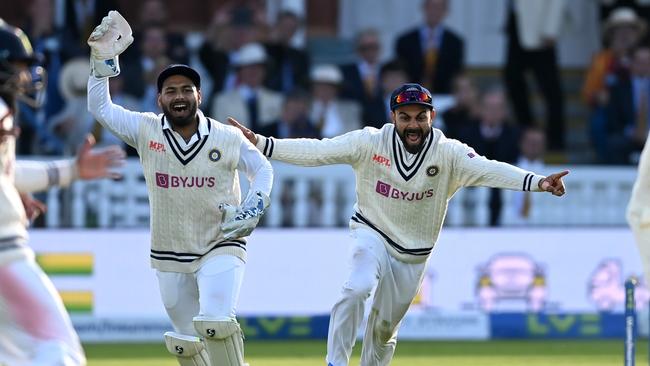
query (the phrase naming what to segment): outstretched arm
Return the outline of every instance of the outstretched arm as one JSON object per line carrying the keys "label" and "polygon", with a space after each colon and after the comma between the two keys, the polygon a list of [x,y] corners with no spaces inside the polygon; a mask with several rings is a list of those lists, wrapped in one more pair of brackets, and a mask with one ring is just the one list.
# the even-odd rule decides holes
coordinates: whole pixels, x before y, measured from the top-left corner
{"label": "outstretched arm", "polygon": [[91,51],[90,61],[92,70],[88,82],[88,109],[95,119],[114,134],[131,146],[137,147],[137,136],[140,122],[147,114],[130,111],[120,106],[113,104],[109,92],[109,78],[120,74],[119,55],[130,45],[133,40],[131,29],[128,23],[117,11],[111,11],[93,31],[88,41]]}
{"label": "outstretched arm", "polygon": [[566,190],[562,178],[570,172],[564,171],[546,177],[529,172],[507,163],[488,159],[479,155],[470,147],[457,141],[450,141],[449,142],[450,153],[452,154],[453,167],[457,170],[456,178],[458,182],[459,186],[482,186],[524,191],[544,191],[549,192],[556,196],[563,196]]}
{"label": "outstretched arm", "polygon": [[234,119],[229,117],[228,121],[231,125],[240,129],[246,138],[268,158],[302,166],[317,166],[335,164],[348,164],[353,165],[359,160],[366,145],[363,139],[366,134],[365,130],[356,130],[330,139],[296,138],[279,139],[257,135],[252,131],[239,123]]}
{"label": "outstretched arm", "polygon": [[114,145],[103,149],[91,149],[95,142],[94,138],[89,135],[80,149],[76,159],[57,160],[50,162],[17,160],[16,164],[15,177],[15,186],[19,192],[31,192],[42,191],[54,186],[69,186],[73,180],[79,179],[116,178],[120,176],[114,169],[122,165],[124,161],[125,153],[122,149]]}

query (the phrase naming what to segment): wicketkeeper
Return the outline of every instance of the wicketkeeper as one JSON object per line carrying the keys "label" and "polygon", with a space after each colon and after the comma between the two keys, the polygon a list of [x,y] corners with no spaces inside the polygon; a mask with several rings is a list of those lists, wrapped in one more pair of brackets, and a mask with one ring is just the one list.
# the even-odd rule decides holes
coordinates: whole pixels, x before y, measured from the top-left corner
{"label": "wicketkeeper", "polygon": [[[163,114],[132,112],[112,103],[107,79],[120,73],[119,56],[133,41],[131,27],[117,11],[111,11],[94,30],[88,41],[91,48],[91,75],[88,82],[88,109],[101,124],[138,151],[142,164],[151,206],[151,264],[156,270],[163,302],[175,331],[164,334],[167,349],[176,356],[181,366],[244,366],[243,337],[235,312],[244,271],[246,255],[246,237],[251,234],[268,205],[273,176],[270,164],[239,130],[208,118],[198,109],[202,99],[200,75],[187,65],[171,65],[161,72],[157,81],[159,106]],[[241,202],[238,170],[242,170],[251,182],[248,197]]]}

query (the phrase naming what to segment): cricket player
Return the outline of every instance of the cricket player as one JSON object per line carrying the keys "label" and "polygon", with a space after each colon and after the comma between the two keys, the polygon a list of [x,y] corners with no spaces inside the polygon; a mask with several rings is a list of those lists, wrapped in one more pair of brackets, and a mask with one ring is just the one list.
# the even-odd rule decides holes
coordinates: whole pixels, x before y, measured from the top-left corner
{"label": "cricket player", "polygon": [[110,169],[121,164],[126,153],[115,145],[102,151],[92,151],[93,139],[87,138],[76,159],[61,160],[49,162],[15,161],[15,144],[19,131],[15,124],[18,99],[36,107],[40,105],[33,97],[45,87],[40,80],[32,79],[31,73],[44,75],[44,70],[37,65],[38,59],[23,31],[0,21],[0,365],[46,365],[77,366],[86,364],[84,353],[61,299],[53,285],[35,261],[34,253],[27,245],[27,223],[45,209],[44,205],[27,194],[54,186],[66,186],[76,179],[90,179],[116,176]]}
{"label": "cricket player", "polygon": [[[151,266],[156,269],[162,299],[175,331],[164,334],[168,351],[177,356],[180,365],[240,366],[244,364],[242,333],[235,314],[246,260],[246,237],[252,232],[268,205],[273,178],[271,165],[239,130],[206,117],[198,108],[202,100],[200,75],[187,65],[170,65],[160,73],[157,80],[158,104],[163,114],[133,112],[112,103],[109,93],[109,77],[119,74],[119,56],[133,40],[130,26],[118,12],[112,10],[94,30],[88,41],[91,48],[91,75],[88,82],[88,109],[101,124],[138,151],[148,189],[151,211]],[[238,170],[242,170],[251,182],[247,198],[241,202]]]}
{"label": "cricket player", "polygon": [[642,151],[638,167],[638,173],[627,209],[627,220],[634,234],[635,239],[641,259],[645,275],[644,279],[646,284],[650,284],[650,144],[647,140]]}
{"label": "cricket player", "polygon": [[330,139],[277,139],[256,135],[233,119],[228,121],[240,129],[267,157],[303,166],[317,166],[331,164],[350,164],[355,171],[357,200],[350,224],[354,244],[350,260],[351,272],[343,286],[340,298],[331,311],[327,350],[327,361],[330,366],[348,365],[356,334],[364,315],[364,303],[373,289],[376,290],[364,337],[361,360],[361,366],[389,365],[394,353],[399,325],[421,284],[427,260],[432,252],[445,217],[448,201],[459,188],[469,186],[484,186],[526,191],[546,191],[560,197],[566,191],[561,179],[568,171],[544,177],[501,162],[485,159],[468,146],[456,140],[446,138],[441,131],[431,127],[435,114],[430,92],[418,84],[405,84],[394,91],[389,99],[393,124],[386,124],[380,129],[368,127]]}

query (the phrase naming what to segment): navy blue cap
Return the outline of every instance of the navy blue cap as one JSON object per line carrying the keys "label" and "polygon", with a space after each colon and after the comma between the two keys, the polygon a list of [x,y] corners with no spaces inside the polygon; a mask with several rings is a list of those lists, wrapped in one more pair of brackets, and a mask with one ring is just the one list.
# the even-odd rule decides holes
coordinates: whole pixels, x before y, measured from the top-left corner
{"label": "navy blue cap", "polygon": [[416,83],[407,83],[395,89],[392,93],[390,99],[390,109],[392,111],[401,106],[412,104],[418,104],[423,105],[433,110],[432,95],[429,90]]}
{"label": "navy blue cap", "polygon": [[158,76],[157,80],[157,84],[158,92],[161,92],[164,81],[168,78],[175,75],[181,75],[186,77],[190,79],[198,90],[201,86],[200,76],[197,71],[186,65],[182,64],[171,64],[164,69]]}

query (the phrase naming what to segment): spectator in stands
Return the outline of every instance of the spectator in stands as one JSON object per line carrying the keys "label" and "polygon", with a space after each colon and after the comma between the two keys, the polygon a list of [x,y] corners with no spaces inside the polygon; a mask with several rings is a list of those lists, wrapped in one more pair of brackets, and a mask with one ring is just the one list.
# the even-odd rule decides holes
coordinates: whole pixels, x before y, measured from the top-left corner
{"label": "spectator in stands", "polygon": [[218,94],[213,99],[211,105],[211,115],[219,121],[225,122],[228,117],[240,118],[248,123],[251,128],[259,128],[269,124],[280,116],[283,99],[281,94],[264,87],[263,83],[266,75],[266,69],[267,55],[262,45],[258,43],[251,43],[241,47],[233,59],[232,64],[236,71],[239,84],[236,89]]}
{"label": "spectator in stands", "polygon": [[609,155],[607,148],[607,112],[606,107],[610,98],[609,89],[614,82],[629,79],[631,53],[645,32],[647,27],[646,22],[639,18],[631,8],[617,8],[609,17],[603,26],[603,35],[605,48],[594,55],[586,76],[582,91],[582,99],[590,108],[590,136],[597,155],[597,160],[602,163],[608,161]]}
{"label": "spectator in stands", "polygon": [[94,125],[94,119],[87,110],[87,79],[90,72],[90,67],[86,58],[84,57],[70,60],[63,66],[59,83],[59,89],[66,102],[64,109],[59,113],[52,117],[49,126],[53,134],[59,138],[63,143],[63,153],[68,156],[73,156],[92,130]]}
{"label": "spectator in stands", "polygon": [[173,23],[169,20],[167,8],[165,2],[161,0],[146,0],[140,4],[138,21],[134,36],[134,47],[130,47],[123,55],[123,60],[138,60],[141,56],[141,48],[139,44],[144,38],[142,33],[148,28],[153,27],[159,27],[165,29],[166,45],[167,43],[166,52],[167,57],[175,62],[185,64],[189,64],[189,50],[185,41],[185,34],[171,30],[169,26]]}
{"label": "spectator in stands", "polygon": [[130,67],[123,70],[125,78],[125,92],[141,100],[142,105],[141,110],[151,112],[157,112],[157,89],[155,83],[156,77],[161,68],[174,62],[167,57],[168,42],[167,44],[167,33],[163,27],[156,25],[152,25],[142,30],[141,34],[142,40],[138,45],[140,49],[140,58],[129,63]]}
{"label": "spectator in stands", "polygon": [[42,65],[47,71],[47,84],[44,93],[46,97],[38,113],[32,108],[24,105],[20,106],[19,122],[21,129],[21,137],[17,142],[17,154],[22,155],[34,153],[44,155],[61,153],[61,146],[60,141],[50,134],[47,125],[49,119],[63,108],[64,101],[58,90],[58,81],[62,64],[78,53],[79,48],[77,43],[71,39],[69,34],[58,29],[55,24],[53,0],[34,0],[28,7],[28,18],[24,30],[32,42],[35,52],[43,56]]}
{"label": "spectator in stands", "polygon": [[318,131],[309,119],[310,96],[307,92],[299,89],[295,89],[285,96],[282,112],[279,118],[268,125],[264,126],[259,129],[260,133],[266,136],[271,136],[279,138],[320,138]]}
{"label": "spectator in stands", "polygon": [[[285,96],[281,117],[269,125],[260,128],[260,133],[279,138],[320,138],[318,131],[309,119],[310,96],[307,92],[299,89],[295,89]],[[281,226],[286,227],[290,227],[295,226],[295,205],[296,201],[295,192],[295,180],[283,180],[279,189],[280,193],[280,203],[282,207],[282,213]],[[322,205],[319,201],[313,202],[321,196],[320,191],[316,190],[312,182],[309,186],[309,194],[308,198],[310,202],[309,211],[310,218],[314,212],[319,213]]]}
{"label": "spectator in stands", "polygon": [[[543,130],[535,127],[529,127],[522,132],[519,142],[520,155],[516,163],[517,166],[525,170],[540,172],[544,172],[545,168],[544,160],[544,156],[546,148],[546,138]],[[510,223],[516,225],[523,225],[530,222],[532,206],[532,198],[530,192],[510,191],[512,199],[509,209],[509,213]]]}
{"label": "spectator in stands", "polygon": [[353,100],[359,103],[362,107],[362,120],[364,124],[369,125],[381,126],[387,121],[380,79],[380,71],[381,66],[379,58],[381,53],[381,46],[379,34],[377,30],[373,28],[369,28],[358,33],[356,37],[356,46],[357,58],[355,62],[341,66],[341,70],[343,75],[343,82],[340,94],[341,98]]}
{"label": "spectator in stands", "polygon": [[464,41],[454,32],[442,24],[448,12],[449,6],[449,0],[422,0],[422,7],[425,23],[418,27],[405,33],[398,38],[395,51],[398,58],[405,64],[410,82],[417,82],[428,88],[433,94],[451,94],[452,80],[455,75],[461,72],[464,67]]}
{"label": "spectator in stands", "polygon": [[[507,100],[504,92],[501,87],[492,87],[482,95],[479,121],[468,130],[465,143],[474,148],[477,153],[489,159],[502,161],[512,164],[516,162],[519,155],[518,145],[519,139],[517,128],[508,121],[508,113]],[[490,213],[489,226],[496,226],[500,225],[502,202],[501,190],[492,188],[490,194],[489,201]]]}
{"label": "spectator in stands", "polygon": [[112,10],[121,11],[117,0],[63,0],[64,4],[64,18],[61,24],[65,24],[65,30],[74,44],[76,51],[75,56],[87,55],[86,42],[96,24],[100,23],[105,14]]}
{"label": "spectator in stands", "polygon": [[478,90],[473,80],[467,74],[459,74],[454,78],[453,85],[453,92],[455,100],[455,105],[442,113],[442,117],[444,125],[444,132],[447,137],[463,141],[467,134],[467,130],[471,128],[474,123],[479,119],[480,113],[480,104],[478,94]]}
{"label": "spectator in stands", "polygon": [[340,88],[343,81],[343,76],[340,70],[337,66],[330,64],[323,64],[314,67],[311,72],[312,92],[311,119],[322,137],[333,137],[360,128],[361,124],[361,107],[357,102],[341,100],[339,97]]}
{"label": "spectator in stands", "polygon": [[309,77],[310,61],[308,53],[304,50],[293,47],[291,42],[300,26],[301,20],[298,14],[291,10],[284,10],[279,13],[275,24],[272,30],[270,40],[264,44],[270,59],[268,76],[265,85],[271,89],[283,93],[287,93],[297,87],[303,89],[307,89],[309,85]]}
{"label": "spectator in stands", "polygon": [[378,120],[365,120],[363,121],[366,125],[378,128],[380,128],[386,123],[390,123],[391,120],[390,99],[392,91],[396,89],[400,86],[408,82],[408,76],[403,64],[398,60],[391,60],[382,65],[380,72],[380,78],[382,98],[382,103],[381,107],[383,112],[380,117],[378,113]]}
{"label": "spectator in stands", "polygon": [[211,100],[220,92],[233,90],[237,85],[237,74],[232,62],[240,48],[244,45],[255,42],[260,42],[263,38],[264,31],[268,30],[262,12],[264,7],[254,7],[245,2],[230,1],[221,6],[214,14],[205,36],[205,40],[199,50],[199,58],[213,80],[213,90],[206,100]]}
{"label": "spectator in stands", "polygon": [[642,45],[635,49],[633,53],[630,78],[617,80],[611,88],[608,109],[608,128],[607,149],[609,159],[606,163],[615,164],[624,164],[635,163],[648,135],[650,94],[650,46]]}
{"label": "spectator in stands", "polygon": [[545,101],[546,107],[546,132],[550,149],[556,151],[564,149],[565,127],[563,94],[560,78],[556,49],[556,45],[566,8],[566,0],[514,0],[509,2],[506,25],[507,43],[507,53],[504,74],[504,79],[507,90],[512,103],[517,123],[521,126],[531,126],[535,119],[532,114],[530,104],[530,95],[525,76],[527,71],[532,71]]}
{"label": "spectator in stands", "polygon": [[646,20],[650,19],[650,2],[647,0],[597,0],[600,4],[599,8],[600,18],[601,22],[605,22],[615,10],[621,7],[625,7],[630,8],[642,19]]}
{"label": "spectator in stands", "polygon": [[[44,56],[43,65],[46,69],[48,73],[48,83],[46,104],[42,108],[48,117],[59,111],[63,106],[62,96],[58,93],[58,78],[62,64],[77,55],[78,48],[66,33],[57,28],[55,24],[54,4],[54,0],[34,0],[28,8],[28,18],[25,32],[29,37],[32,42],[35,52],[39,52]],[[21,133],[22,138],[26,138],[24,129]]]}

